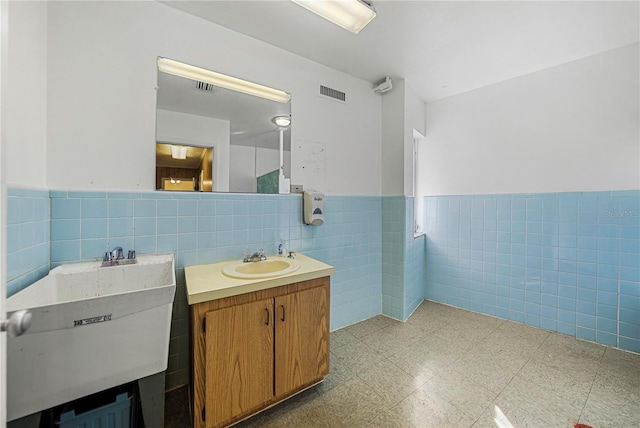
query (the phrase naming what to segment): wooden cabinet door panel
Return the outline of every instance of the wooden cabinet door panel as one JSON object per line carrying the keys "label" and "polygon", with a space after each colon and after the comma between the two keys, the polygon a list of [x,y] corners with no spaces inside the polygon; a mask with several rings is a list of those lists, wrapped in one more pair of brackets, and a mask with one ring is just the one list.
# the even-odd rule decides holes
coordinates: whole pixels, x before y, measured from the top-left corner
{"label": "wooden cabinet door panel", "polygon": [[275,356],[276,365],[275,380],[275,390],[276,398],[283,397],[300,388],[320,379],[329,372],[329,289],[328,285],[317,287],[278,297],[275,300],[276,329]]}
{"label": "wooden cabinet door panel", "polygon": [[206,317],[206,427],[213,427],[256,409],[273,399],[273,372],[274,368],[273,349],[274,315],[273,308],[273,298],[207,312]]}

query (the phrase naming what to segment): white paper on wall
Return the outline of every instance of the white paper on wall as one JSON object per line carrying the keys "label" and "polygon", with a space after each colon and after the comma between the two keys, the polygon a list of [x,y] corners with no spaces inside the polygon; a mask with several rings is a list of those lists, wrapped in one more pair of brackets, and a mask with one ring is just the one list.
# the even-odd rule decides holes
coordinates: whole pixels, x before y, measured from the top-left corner
{"label": "white paper on wall", "polygon": [[326,144],[299,140],[295,142],[291,155],[292,159],[292,170],[295,165],[295,175],[292,171],[293,184],[302,184],[305,189],[311,189],[321,191],[325,189],[326,175]]}

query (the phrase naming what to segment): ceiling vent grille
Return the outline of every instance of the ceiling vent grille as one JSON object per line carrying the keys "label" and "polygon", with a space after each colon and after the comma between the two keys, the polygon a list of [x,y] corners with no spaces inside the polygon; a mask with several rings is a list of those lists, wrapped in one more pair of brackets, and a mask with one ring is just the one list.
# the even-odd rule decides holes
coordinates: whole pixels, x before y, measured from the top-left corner
{"label": "ceiling vent grille", "polygon": [[202,91],[211,93],[215,92],[215,90],[216,86],[212,84],[200,81],[194,81],[194,89]]}
{"label": "ceiling vent grille", "polygon": [[334,89],[321,85],[320,86],[320,95],[324,97],[330,98],[338,101],[345,102],[346,102],[346,93],[338,90]]}

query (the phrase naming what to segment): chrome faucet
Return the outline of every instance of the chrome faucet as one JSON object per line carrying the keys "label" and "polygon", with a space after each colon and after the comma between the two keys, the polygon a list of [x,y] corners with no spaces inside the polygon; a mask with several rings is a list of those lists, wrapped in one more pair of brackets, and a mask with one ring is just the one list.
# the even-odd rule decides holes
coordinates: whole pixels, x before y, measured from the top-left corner
{"label": "chrome faucet", "polygon": [[123,247],[117,246],[111,251],[105,252],[103,258],[102,267],[122,265],[125,264],[132,264],[137,262],[135,250],[129,250],[126,260],[124,256]]}
{"label": "chrome faucet", "polygon": [[115,247],[111,252],[111,259],[114,260],[120,260],[124,259],[124,256],[122,247],[118,246],[119,247]]}
{"label": "chrome faucet", "polygon": [[243,261],[243,262],[247,263],[248,262],[257,262],[267,260],[267,258],[264,253],[264,249],[260,249],[260,251],[252,254],[247,250],[245,250],[245,255]]}

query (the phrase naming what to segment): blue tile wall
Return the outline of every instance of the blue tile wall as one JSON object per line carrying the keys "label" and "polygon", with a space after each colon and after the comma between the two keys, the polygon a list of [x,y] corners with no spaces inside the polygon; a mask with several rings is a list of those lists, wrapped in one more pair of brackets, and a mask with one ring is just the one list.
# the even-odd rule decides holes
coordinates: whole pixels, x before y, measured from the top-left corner
{"label": "blue tile wall", "polygon": [[425,197],[425,228],[427,236],[426,277],[426,298],[459,307],[532,325],[640,353],[640,190],[629,191]]}
{"label": "blue tile wall", "polygon": [[51,267],[64,263],[100,259],[104,252],[121,245],[125,250],[135,248],[138,254],[161,253],[176,253],[177,292],[174,305],[166,385],[168,389],[188,383],[189,369],[188,308],[185,289],[184,268],[191,265],[217,262],[242,258],[246,247],[253,251],[263,247],[267,255],[275,253],[280,238],[284,239],[289,250],[303,253],[336,267],[331,286],[331,328],[336,329],[381,313],[381,200],[377,197],[354,197],[326,196],[325,224],[318,227],[304,225],[302,221],[302,195],[276,195],[154,192],[98,192],[94,193],[51,191]]}
{"label": "blue tile wall", "polygon": [[404,196],[382,197],[382,314],[398,319],[404,320],[404,277],[405,213],[406,208]]}
{"label": "blue tile wall", "polygon": [[404,285],[405,289],[404,304],[404,321],[408,318],[423,300],[426,282],[426,277],[425,235],[414,237],[414,198],[405,197],[405,240]]}
{"label": "blue tile wall", "polygon": [[401,196],[382,197],[382,200],[382,305],[382,313],[400,320],[406,320],[424,298],[425,276],[425,243],[423,235],[414,239],[413,231],[414,219],[413,198]]}
{"label": "blue tile wall", "polygon": [[[48,190],[41,190],[10,188],[7,192],[7,295],[10,296],[25,288],[46,275],[49,271],[50,215],[49,194]],[[73,234],[73,226],[68,233]]]}

